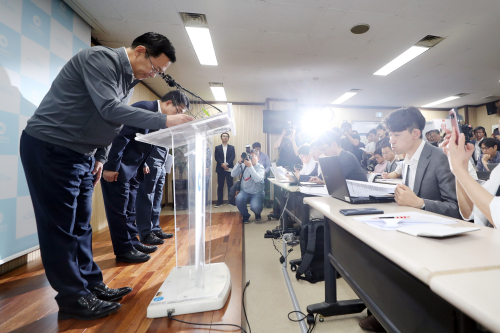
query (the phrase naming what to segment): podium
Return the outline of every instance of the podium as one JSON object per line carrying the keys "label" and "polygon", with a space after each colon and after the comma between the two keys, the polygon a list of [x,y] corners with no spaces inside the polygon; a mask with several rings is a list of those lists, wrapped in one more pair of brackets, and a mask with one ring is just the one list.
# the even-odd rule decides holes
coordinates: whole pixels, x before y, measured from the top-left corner
{"label": "podium", "polygon": [[[178,215],[174,198],[175,246],[176,265],[172,270],[149,305],[147,311],[147,318],[166,317],[171,310],[174,316],[183,314],[209,311],[221,309],[225,304],[231,290],[231,276],[228,266],[224,263],[211,263],[211,204],[212,200],[211,175],[213,156],[213,136],[226,132],[236,133],[232,105],[228,103],[226,112],[195,120],[191,122],[157,131],[149,134],[137,136],[136,140],[154,145],[172,148],[187,146],[187,152],[185,153],[188,178],[188,214]],[[175,195],[175,181],[173,190]],[[173,176],[175,180],[175,167]]]}

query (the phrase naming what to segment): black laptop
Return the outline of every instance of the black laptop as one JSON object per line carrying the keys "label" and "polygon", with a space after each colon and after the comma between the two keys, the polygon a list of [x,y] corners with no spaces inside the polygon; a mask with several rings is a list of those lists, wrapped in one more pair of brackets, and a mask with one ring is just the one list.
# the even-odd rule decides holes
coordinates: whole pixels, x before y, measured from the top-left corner
{"label": "black laptop", "polygon": [[[383,203],[394,202],[394,197],[389,195],[382,197],[374,197],[368,196],[364,197],[360,196],[351,196],[346,182],[338,156],[330,156],[328,157],[321,157],[319,160],[323,176],[329,195],[337,199],[354,204]],[[367,182],[367,185],[373,183]]]}

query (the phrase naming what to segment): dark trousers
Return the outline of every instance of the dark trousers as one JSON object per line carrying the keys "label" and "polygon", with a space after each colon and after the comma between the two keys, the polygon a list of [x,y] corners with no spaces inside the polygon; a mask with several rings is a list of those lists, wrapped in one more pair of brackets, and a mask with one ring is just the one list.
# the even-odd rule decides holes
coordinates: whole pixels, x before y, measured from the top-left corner
{"label": "dark trousers", "polygon": [[[227,181],[228,191],[233,185],[233,179],[231,176],[231,172],[226,171],[222,171],[217,173],[218,180],[217,197],[218,195],[217,201],[217,205],[221,205],[223,201],[223,194],[224,184],[227,179]],[[234,197],[233,199],[229,201],[229,203],[234,205],[235,204]]]}
{"label": "dark trousers", "polygon": [[86,156],[64,147],[46,142],[35,138],[23,131],[20,142],[20,155],[27,181],[35,213],[42,260],[47,278],[51,285],[58,293],[55,298],[59,306],[66,306],[74,302],[82,296],[89,294],[91,290],[103,281],[101,270],[93,260],[92,245],[92,229],[90,225],[94,176],[90,173],[93,171],[95,161],[93,157]]}
{"label": "dark trousers", "polygon": [[134,178],[125,183],[119,181],[107,182],[103,177],[101,184],[106,214],[113,247],[115,255],[122,255],[133,250],[135,244],[140,243],[137,237],[138,231],[135,222],[136,215],[135,211],[137,190],[139,186],[139,182]]}
{"label": "dark trousers", "polygon": [[150,173],[145,175],[144,181],[140,182],[136,202],[137,216],[136,220],[141,241],[152,231],[161,231],[159,220],[161,211],[161,205],[163,193],[163,189],[165,182],[166,172],[164,166],[159,167],[155,166],[150,168]]}

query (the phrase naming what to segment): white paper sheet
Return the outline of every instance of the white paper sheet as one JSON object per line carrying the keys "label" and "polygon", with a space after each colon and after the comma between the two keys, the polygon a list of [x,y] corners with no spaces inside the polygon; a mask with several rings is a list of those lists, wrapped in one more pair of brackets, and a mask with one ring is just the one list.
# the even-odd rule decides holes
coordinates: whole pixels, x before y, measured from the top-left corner
{"label": "white paper sheet", "polygon": [[[429,214],[425,214],[416,212],[403,212],[399,213],[395,213],[378,215],[373,215],[361,217],[355,217],[354,220],[362,222],[376,228],[384,230],[397,230],[402,227],[420,225],[428,225],[432,224],[436,225],[440,225],[457,223],[458,221]],[[385,219],[383,217],[396,217]]]}
{"label": "white paper sheet", "polygon": [[326,186],[321,186],[323,187],[300,187],[300,192],[305,194],[319,196],[329,196],[329,194],[326,188]]}
{"label": "white paper sheet", "polygon": [[377,196],[378,195],[382,195],[393,194],[397,185],[382,184],[365,182],[350,180],[346,180],[349,192],[351,197],[367,197],[371,195]]}

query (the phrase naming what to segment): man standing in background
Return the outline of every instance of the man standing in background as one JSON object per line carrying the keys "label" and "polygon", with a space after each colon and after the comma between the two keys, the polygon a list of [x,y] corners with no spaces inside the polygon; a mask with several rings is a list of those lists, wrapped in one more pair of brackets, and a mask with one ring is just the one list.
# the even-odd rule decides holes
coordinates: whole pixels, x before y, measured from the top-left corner
{"label": "man standing in background", "polygon": [[117,310],[121,305],[115,302],[131,292],[131,288],[110,289],[103,282],[102,272],[93,259],[92,248],[92,229],[90,225],[93,189],[101,177],[103,165],[106,161],[111,142],[119,132],[123,124],[150,129],[157,129],[174,126],[194,119],[185,115],[168,116],[160,113],[154,113],[127,105],[133,92],[133,88],[139,81],[163,72],[176,60],[174,48],[166,36],[150,32],[140,36],[133,41],[130,47],[113,49],[101,45],[81,51],[68,61],[54,80],[50,89],[31,118],[21,136],[20,145],[20,154],[35,213],[42,260],[48,281],[57,292],[56,300],[59,307],[58,319],[72,318],[86,320],[101,318]]}
{"label": "man standing in background", "polygon": [[[223,195],[224,185],[227,179],[227,183],[228,191],[233,185],[233,179],[231,175],[231,172],[234,165],[235,153],[234,146],[228,144],[229,138],[230,138],[229,133],[222,133],[221,136],[222,144],[215,147],[215,159],[217,164],[216,167],[216,171],[218,178],[217,199],[216,208],[221,206],[223,201]],[[233,206],[235,205],[234,198],[229,199],[229,204]]]}

